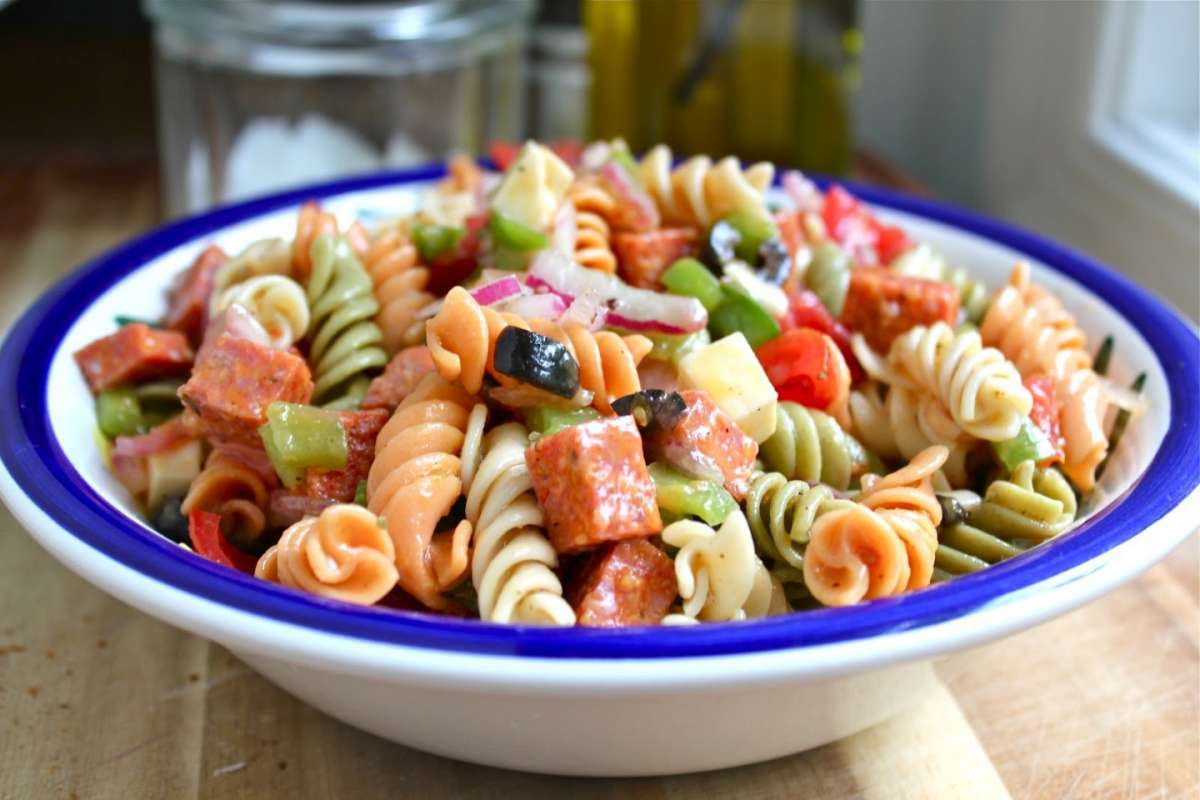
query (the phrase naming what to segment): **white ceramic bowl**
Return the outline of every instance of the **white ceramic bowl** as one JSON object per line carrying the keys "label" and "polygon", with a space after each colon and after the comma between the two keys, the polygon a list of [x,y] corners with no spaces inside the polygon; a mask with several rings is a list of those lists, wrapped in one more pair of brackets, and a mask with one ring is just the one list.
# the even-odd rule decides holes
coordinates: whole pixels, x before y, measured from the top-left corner
{"label": "white ceramic bowl", "polygon": [[964,212],[866,187],[850,188],[993,287],[1002,284],[1018,255],[1034,262],[1036,279],[1057,292],[1095,341],[1111,331],[1118,342],[1111,375],[1123,383],[1144,369],[1150,412],[1132,424],[1078,528],[1046,545],[973,575],[899,598],[760,621],[685,629],[541,630],[354,607],[301,594],[215,566],[160,537],[138,519],[128,495],[104,468],[93,443],[94,405],[70,354],[112,328],[117,314],[152,318],[164,311],[164,287],[211,241],[231,252],[264,235],[290,236],[298,203],[315,196],[346,222],[355,215],[411,209],[418,188],[443,174],[440,166],[315,186],[222,209],[166,226],[85,266],[37,302],[8,334],[0,356],[0,496],[43,546],[82,577],[147,613],[226,646],[283,689],[349,724],[433,753],[509,768],[575,775],[661,774],[729,767],[801,751],[859,731],[900,711],[924,690],[930,659],[1020,630],[1076,607],[1136,575],[1166,554],[1196,526],[1200,477],[1199,339],[1189,323],[1128,281],[1085,257],[1028,234]]}

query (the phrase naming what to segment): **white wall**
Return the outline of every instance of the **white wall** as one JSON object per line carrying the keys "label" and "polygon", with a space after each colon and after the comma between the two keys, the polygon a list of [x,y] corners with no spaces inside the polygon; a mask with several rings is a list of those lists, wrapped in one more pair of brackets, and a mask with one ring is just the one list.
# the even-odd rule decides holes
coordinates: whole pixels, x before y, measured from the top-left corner
{"label": "white wall", "polygon": [[[1116,157],[1098,141],[1091,122],[1101,50],[1114,24],[1129,24],[1127,9],[1110,2],[936,2],[932,0],[876,0],[863,3],[862,20],[866,40],[857,124],[859,143],[885,155],[944,198],[1021,224],[1087,251],[1134,277],[1192,317],[1200,319],[1200,212],[1194,202],[1169,191]],[[1172,70],[1163,70],[1162,81],[1177,73],[1186,81],[1200,62],[1192,51]],[[1151,2],[1144,11],[1158,13]]]}

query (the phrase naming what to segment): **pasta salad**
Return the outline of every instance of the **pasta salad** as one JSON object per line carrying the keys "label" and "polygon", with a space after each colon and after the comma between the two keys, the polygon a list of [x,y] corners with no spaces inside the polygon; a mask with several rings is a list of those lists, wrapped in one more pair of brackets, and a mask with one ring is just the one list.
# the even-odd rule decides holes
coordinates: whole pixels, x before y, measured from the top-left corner
{"label": "pasta salad", "polygon": [[212,243],[172,285],[163,319],[118,318],[115,331],[74,354],[96,402],[97,441],[106,462],[157,531],[214,562],[302,592],[346,602],[473,617],[492,622],[570,626],[680,625],[741,620],[898,595],[985,568],[1067,531],[1139,402],[1140,378],[1130,390],[1107,382],[1111,338],[1094,351],[1067,309],[1018,262],[1007,285],[992,289],[873,212],[840,185],[823,192],[797,171],[776,177],[773,166],[697,156],[678,163],[663,145],[636,159],[620,142],[493,147],[494,170],[459,157],[411,215],[341,221],[313,200],[299,209],[291,239],[267,238],[231,255]]}

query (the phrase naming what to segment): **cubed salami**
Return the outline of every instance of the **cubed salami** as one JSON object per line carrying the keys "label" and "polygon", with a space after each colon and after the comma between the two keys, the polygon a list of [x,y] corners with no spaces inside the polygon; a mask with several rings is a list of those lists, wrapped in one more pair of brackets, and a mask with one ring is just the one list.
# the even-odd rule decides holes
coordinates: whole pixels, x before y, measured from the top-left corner
{"label": "cubed salami", "polygon": [[346,466],[339,470],[324,471],[309,467],[296,493],[310,497],[342,502],[353,502],[359,481],[365,480],[374,456],[376,438],[391,414],[384,409],[339,412],[338,416],[347,437],[348,453]]}
{"label": "cubed salami", "polygon": [[957,322],[960,306],[960,291],[952,284],[909,276],[897,275],[883,268],[860,268],[852,271],[849,287],[840,320],[851,330],[861,332],[875,350],[886,354],[895,338],[917,325],[930,325],[941,320],[952,326]]}
{"label": "cubed salami", "polygon": [[626,282],[638,287],[651,289],[658,288],[661,275],[676,259],[697,254],[699,247],[698,232],[693,228],[665,228],[645,233],[616,233],[612,240],[613,248],[618,260],[619,274]]}
{"label": "cubed salami", "polygon": [[719,408],[706,392],[698,390],[685,390],[681,394],[688,408],[670,431],[656,431],[647,438],[646,447],[652,459],[662,459],[695,476],[721,483],[736,500],[742,500],[748,491],[754,461],[757,456],[758,446],[728,415]]}
{"label": "cubed salami", "polygon": [[549,539],[559,553],[572,553],[590,549],[608,541],[645,537],[661,531],[662,523],[656,501],[656,492],[645,462],[640,434],[632,417],[624,416],[575,425],[541,439],[525,452],[537,499],[546,516]]}
{"label": "cubed salami", "polygon": [[434,364],[429,349],[424,344],[402,349],[394,355],[383,372],[372,380],[361,404],[361,409],[382,409],[393,410],[415,389],[417,385],[426,375],[434,370]]}
{"label": "cubed salami", "polygon": [[227,255],[217,246],[209,246],[198,257],[189,269],[181,276],[169,296],[169,309],[164,322],[167,327],[182,332],[191,343],[198,345],[202,337],[207,320],[208,305],[216,271],[227,259]]}
{"label": "cubed salami", "polygon": [[196,427],[213,443],[230,442],[258,446],[262,443],[257,429],[266,422],[267,407],[274,401],[306,403],[310,400],[313,388],[310,372],[303,358],[293,353],[279,350],[225,333],[221,336],[196,364],[190,379],[180,390],[180,396],[189,412],[195,416]]}
{"label": "cubed salami", "polygon": [[75,353],[75,357],[92,391],[97,393],[124,384],[160,377],[185,373],[192,364],[193,353],[185,337],[177,331],[153,330],[143,323],[132,323],[124,326],[114,333],[97,340]]}
{"label": "cubed salami", "polygon": [[568,597],[576,612],[578,625],[594,627],[621,627],[659,624],[677,595],[677,588],[673,561],[645,538],[607,544],[587,558],[568,590]]}

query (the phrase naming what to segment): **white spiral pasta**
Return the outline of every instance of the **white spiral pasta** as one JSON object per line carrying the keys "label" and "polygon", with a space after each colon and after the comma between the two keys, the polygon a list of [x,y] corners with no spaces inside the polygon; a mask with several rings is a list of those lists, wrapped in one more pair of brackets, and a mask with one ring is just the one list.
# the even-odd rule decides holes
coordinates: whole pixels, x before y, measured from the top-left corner
{"label": "white spiral pasta", "polygon": [[300,285],[289,277],[271,274],[254,277],[228,287],[216,299],[213,305],[213,313],[219,313],[235,304],[242,306],[260,323],[270,338],[271,345],[278,349],[286,349],[303,336],[309,324],[310,314],[306,293]]}
{"label": "white spiral pasta", "polygon": [[873,382],[852,392],[849,401],[853,433],[872,451],[888,460],[911,459],[933,444],[947,447],[948,457],[942,471],[951,486],[963,486],[967,484],[966,456],[977,439],[960,429],[935,396],[894,385],[884,396],[882,385]]}
{"label": "white spiral pasta", "polygon": [[[463,449],[462,479],[466,490],[466,517],[474,527],[471,573],[478,600],[480,618],[491,622],[561,625],[568,626],[575,624],[575,612],[562,596],[562,585],[553,570],[557,565],[556,552],[542,531],[545,517],[533,494],[531,478],[525,460],[529,432],[520,423],[512,422],[497,427],[484,436],[481,446]],[[486,406],[478,405],[467,424],[467,441],[476,440],[486,418]]]}
{"label": "white spiral pasta", "polygon": [[927,428],[939,431],[938,437],[930,437],[934,442],[949,438],[953,426],[972,436],[992,441],[1004,441],[1016,435],[1032,407],[1032,397],[1022,384],[1020,374],[998,349],[984,347],[977,331],[955,333],[946,323],[938,322],[931,326],[915,326],[894,341],[885,359],[873,352],[859,333],[854,336],[854,352],[870,376],[891,386],[936,399],[942,409],[926,406],[920,409]]}
{"label": "white spiral pasta", "polygon": [[680,520],[666,527],[661,535],[664,542],[679,549],[674,561],[679,594],[682,601],[682,614],[673,614],[664,620],[664,624],[687,624],[680,616],[703,621],[719,621],[738,620],[764,616],[778,608],[782,592],[755,553],[754,542],[747,520],[741,510],[734,510],[717,530],[697,520]]}
{"label": "white spiral pasta", "polygon": [[768,163],[755,164],[743,170],[738,160],[730,155],[715,164],[706,156],[693,157],[672,171],[671,150],[663,144],[650,149],[639,165],[639,179],[662,213],[664,222],[705,227],[736,211],[746,212],[764,219],[770,218],[765,199],[765,191],[774,177],[774,168]]}
{"label": "white spiral pasta", "polygon": [[265,238],[252,243],[217,269],[214,275],[210,299],[210,309],[214,308],[218,300],[227,288],[258,276],[269,275],[290,275],[292,260],[292,244],[280,238]]}

